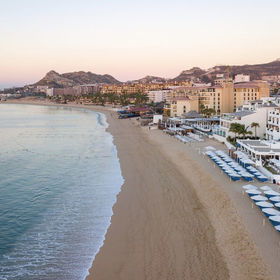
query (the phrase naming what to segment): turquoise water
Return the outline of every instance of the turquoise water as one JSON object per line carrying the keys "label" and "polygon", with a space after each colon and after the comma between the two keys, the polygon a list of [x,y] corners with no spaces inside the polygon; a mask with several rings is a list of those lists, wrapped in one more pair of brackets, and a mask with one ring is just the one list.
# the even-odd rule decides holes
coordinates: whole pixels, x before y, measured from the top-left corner
{"label": "turquoise water", "polygon": [[123,182],[116,150],[112,137],[106,130],[107,125],[105,115],[81,109],[74,109],[59,107],[50,107],[26,105],[13,105],[5,104],[0,106],[0,279],[35,280],[54,279],[84,279],[96,253],[101,245],[112,214],[112,207]]}

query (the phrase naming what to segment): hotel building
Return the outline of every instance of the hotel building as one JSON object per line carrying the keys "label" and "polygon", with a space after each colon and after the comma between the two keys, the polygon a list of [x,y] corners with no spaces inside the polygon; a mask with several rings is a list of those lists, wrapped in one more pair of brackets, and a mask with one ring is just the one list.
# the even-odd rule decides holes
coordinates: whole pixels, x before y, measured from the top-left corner
{"label": "hotel building", "polygon": [[188,96],[186,97],[176,97],[171,99],[167,102],[166,103],[164,107],[164,114],[165,116],[174,117],[182,116],[182,115],[191,111],[198,111],[199,107],[199,104],[198,97],[194,96]]}
{"label": "hotel building", "polygon": [[271,110],[268,114],[267,127],[266,131],[267,139],[270,140],[275,141],[279,141],[280,139],[280,108],[278,107],[279,108],[274,108],[274,110]]}
{"label": "hotel building", "polygon": [[211,108],[215,110],[218,114],[225,113],[230,113],[236,111],[237,108],[247,102],[256,100],[260,99],[264,97],[269,97],[269,87],[268,83],[261,81],[251,81],[253,82],[239,83],[235,84],[231,82],[224,83],[219,85],[203,87],[179,87],[166,94],[166,100],[170,101],[175,98],[182,97],[194,96],[198,97],[199,108],[202,104],[207,108]]}

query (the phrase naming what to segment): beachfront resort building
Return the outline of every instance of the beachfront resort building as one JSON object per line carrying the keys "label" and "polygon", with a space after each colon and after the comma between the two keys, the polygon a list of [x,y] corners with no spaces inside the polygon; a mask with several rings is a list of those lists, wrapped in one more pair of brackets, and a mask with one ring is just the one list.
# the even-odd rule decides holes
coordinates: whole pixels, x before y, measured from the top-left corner
{"label": "beachfront resort building", "polygon": [[264,97],[269,97],[269,86],[267,82],[261,81],[251,81],[253,82],[237,83],[227,82],[217,85],[213,86],[199,87],[179,87],[167,93],[166,98],[167,101],[170,101],[175,98],[185,98],[189,96],[194,96],[198,97],[199,105],[199,109],[201,105],[207,108],[212,108],[218,113],[230,113],[236,111],[237,108],[241,106],[245,103],[251,101],[258,100]]}
{"label": "beachfront resort building", "polygon": [[280,158],[280,144],[279,142],[275,142],[262,140],[244,140],[238,139],[237,142],[238,149],[246,153],[252,159],[256,162],[262,165],[263,165],[265,160],[275,159],[279,160]]}
{"label": "beachfront resort building", "polygon": [[[236,123],[244,125],[247,131],[251,131],[252,135],[260,138],[265,138],[266,134],[266,129],[268,118],[269,112],[274,109],[275,105],[257,107],[254,111],[250,110],[245,110],[239,111],[232,113],[227,113],[223,114],[220,118],[220,124],[219,128],[215,132],[215,134],[226,139],[228,136],[233,137],[237,136],[230,130],[231,124]],[[257,127],[252,126],[253,123],[258,123]]]}
{"label": "beachfront resort building", "polygon": [[165,105],[164,108],[164,114],[165,116],[174,117],[179,117],[186,113],[190,112],[191,111],[198,111],[199,106],[198,99],[196,96],[188,96],[184,97],[178,97],[170,99]]}
{"label": "beachfront resort building", "polygon": [[273,141],[280,141],[280,108],[278,107],[276,108],[275,108],[268,113],[267,127],[266,131],[267,139]]}

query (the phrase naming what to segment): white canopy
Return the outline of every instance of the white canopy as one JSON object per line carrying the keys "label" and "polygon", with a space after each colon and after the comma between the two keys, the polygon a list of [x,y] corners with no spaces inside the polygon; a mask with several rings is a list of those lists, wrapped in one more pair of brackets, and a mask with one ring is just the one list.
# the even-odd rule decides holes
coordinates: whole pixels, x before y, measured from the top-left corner
{"label": "white canopy", "polygon": [[261,195],[257,195],[255,196],[251,196],[251,199],[255,201],[266,201],[269,199],[266,197]]}
{"label": "white canopy", "polygon": [[260,195],[262,192],[258,190],[254,189],[250,189],[245,191],[247,192],[246,193],[254,195]]}
{"label": "white canopy", "polygon": [[273,208],[273,204],[268,202],[262,201],[260,202],[256,202],[256,205],[260,207],[267,208]]}
{"label": "white canopy", "polygon": [[261,190],[266,191],[271,191],[272,189],[272,188],[268,186],[264,186],[260,188]]}
{"label": "white canopy", "polygon": [[264,194],[271,196],[280,196],[280,193],[272,190],[268,190],[270,191],[264,191]]}
{"label": "white canopy", "polygon": [[264,208],[263,207],[262,212],[269,215],[274,216],[280,215],[280,211],[277,210],[272,208]]}
{"label": "white canopy", "polygon": [[270,216],[269,219],[275,222],[280,222],[280,215],[276,215],[274,216]]}
{"label": "white canopy", "polygon": [[280,202],[280,196],[273,196],[275,197],[271,197],[270,200],[270,201],[275,202]]}
{"label": "white canopy", "polygon": [[256,190],[259,188],[253,185],[247,184],[249,185],[244,185],[242,188],[246,190],[251,190],[249,189],[253,190],[252,189]]}

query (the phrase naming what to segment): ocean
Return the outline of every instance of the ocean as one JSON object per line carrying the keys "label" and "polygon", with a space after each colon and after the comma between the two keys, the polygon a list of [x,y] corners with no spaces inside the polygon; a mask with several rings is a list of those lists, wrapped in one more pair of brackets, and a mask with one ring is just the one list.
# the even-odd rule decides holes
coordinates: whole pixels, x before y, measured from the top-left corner
{"label": "ocean", "polygon": [[105,115],[84,109],[74,109],[57,106],[43,106],[8,104],[0,104],[0,280],[27,280],[31,279],[42,280],[52,280],[59,279],[76,280],[85,278],[95,256],[103,242],[112,214],[112,209],[123,182],[116,148],[113,143],[113,137],[106,131],[107,125]]}

